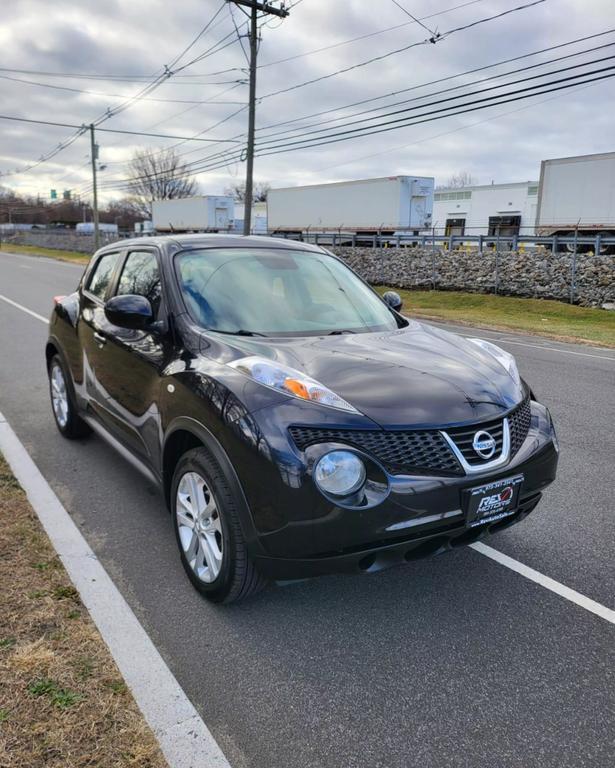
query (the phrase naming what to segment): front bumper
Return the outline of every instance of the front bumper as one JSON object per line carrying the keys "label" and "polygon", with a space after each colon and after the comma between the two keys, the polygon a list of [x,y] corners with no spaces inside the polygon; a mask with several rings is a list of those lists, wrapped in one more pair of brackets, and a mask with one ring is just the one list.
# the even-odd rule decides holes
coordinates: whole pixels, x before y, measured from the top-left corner
{"label": "front bumper", "polygon": [[[348,509],[331,503],[316,488],[311,478],[305,455],[293,448],[280,428],[278,440],[267,443],[261,472],[252,472],[246,482],[241,477],[252,514],[249,537],[251,554],[260,571],[274,579],[292,579],[337,572],[374,572],[398,563],[436,554],[477,540],[520,521],[536,507],[545,488],[556,478],[558,451],[550,417],[546,408],[532,401],[530,427],[523,445],[507,464],[494,470],[468,476],[388,475],[389,493],[384,501],[369,508]],[[464,490],[520,474],[524,477],[516,511],[508,517],[475,527],[467,526],[462,499]],[[269,424],[265,424],[261,434],[276,434]]]}
{"label": "front bumper", "polygon": [[437,555],[456,548],[470,544],[516,523],[523,519],[537,506],[542,494],[537,493],[522,500],[516,512],[508,517],[494,523],[468,529],[464,520],[437,531],[423,531],[409,538],[393,543],[320,557],[291,559],[258,556],[253,559],[260,572],[272,579],[287,580],[306,578],[335,573],[374,573],[402,563]]}

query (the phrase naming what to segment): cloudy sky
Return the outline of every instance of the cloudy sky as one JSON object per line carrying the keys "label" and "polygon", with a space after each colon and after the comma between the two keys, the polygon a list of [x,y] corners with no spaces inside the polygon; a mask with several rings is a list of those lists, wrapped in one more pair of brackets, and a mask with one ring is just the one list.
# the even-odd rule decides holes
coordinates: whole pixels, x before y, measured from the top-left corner
{"label": "cloudy sky", "polygon": [[[247,123],[246,59],[234,31],[233,16],[241,34],[246,34],[245,15],[220,0],[53,0],[14,0],[0,23],[0,101],[2,114],[78,125],[92,121],[137,93],[180,54],[219,10],[208,30],[172,69],[215,47],[204,59],[175,74],[149,94],[100,125],[108,128],[225,140],[225,144],[185,142],[176,147],[186,162],[205,163],[204,157],[226,151],[225,166],[197,175],[203,193],[217,193],[244,176],[244,164],[238,159]],[[436,44],[419,45],[389,56],[389,52],[424,41],[430,34],[407,15],[400,5],[438,34],[499,13],[532,0],[347,0],[286,0],[293,8],[285,21],[273,17],[263,28],[259,54],[257,123],[262,137],[278,133],[268,146],[297,139],[302,130],[339,127],[359,111],[370,108],[390,112],[386,105],[414,98],[397,109],[443,99],[442,89],[470,83],[485,77],[614,42],[615,33],[438,84],[433,81],[615,28],[612,0],[551,0],[445,37]],[[468,171],[478,183],[520,181],[538,178],[540,159],[615,150],[613,79],[421,124],[328,145],[257,158],[255,178],[280,186],[410,173],[433,176],[440,185],[458,171]],[[89,136],[82,136],[50,160],[24,170],[75,132],[68,128],[0,121],[0,185],[48,197],[51,187],[89,194]],[[174,146],[178,141],[99,132],[100,162],[107,166],[100,176],[104,199],[122,196],[127,162],[136,148]],[[502,78],[498,83],[614,55],[615,45],[531,71]],[[382,56],[378,61],[275,95],[270,94]],[[349,108],[354,103],[403,90],[407,92]],[[589,71],[613,65],[612,59],[585,67]],[[291,119],[296,122],[266,129]]]}

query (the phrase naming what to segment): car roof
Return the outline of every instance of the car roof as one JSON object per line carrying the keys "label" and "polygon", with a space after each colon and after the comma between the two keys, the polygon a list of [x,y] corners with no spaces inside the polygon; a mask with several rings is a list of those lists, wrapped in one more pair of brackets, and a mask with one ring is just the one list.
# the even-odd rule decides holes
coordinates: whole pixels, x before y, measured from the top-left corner
{"label": "car roof", "polygon": [[123,249],[134,246],[155,245],[160,247],[165,251],[170,249],[176,252],[179,249],[248,247],[288,249],[309,251],[323,255],[323,250],[318,246],[284,238],[264,236],[249,236],[225,234],[213,234],[198,233],[194,234],[177,234],[149,236],[137,238],[124,239],[105,246],[101,251],[113,250],[119,247]]}

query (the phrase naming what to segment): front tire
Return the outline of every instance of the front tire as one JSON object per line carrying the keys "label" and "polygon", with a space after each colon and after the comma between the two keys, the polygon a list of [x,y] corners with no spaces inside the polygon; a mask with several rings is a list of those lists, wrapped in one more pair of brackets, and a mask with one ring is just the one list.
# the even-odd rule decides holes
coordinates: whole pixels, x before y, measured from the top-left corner
{"label": "front tire", "polygon": [[187,452],[179,461],[174,473],[171,491],[172,516],[182,564],[193,586],[210,601],[218,603],[231,603],[245,598],[260,591],[268,582],[256,569],[249,557],[240,524],[238,511],[240,502],[222,469],[205,448],[197,448]]}
{"label": "front tire", "polygon": [[90,427],[79,417],[69,375],[59,355],[55,354],[50,360],[48,370],[50,394],[53,415],[57,428],[66,439],[77,439],[90,434]]}

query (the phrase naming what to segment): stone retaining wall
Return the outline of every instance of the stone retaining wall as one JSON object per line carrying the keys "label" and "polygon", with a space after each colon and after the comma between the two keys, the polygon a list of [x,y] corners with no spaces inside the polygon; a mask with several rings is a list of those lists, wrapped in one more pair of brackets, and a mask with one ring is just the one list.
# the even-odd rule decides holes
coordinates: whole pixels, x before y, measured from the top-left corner
{"label": "stone retaining wall", "polygon": [[[420,248],[363,248],[339,247],[331,249],[371,283],[411,289],[430,288],[487,293],[497,292],[504,295],[552,299],[569,301],[573,274],[573,254],[553,254],[547,251],[485,252]],[[615,257],[607,255],[577,254],[574,270],[574,301],[585,306],[598,306],[615,303]],[[3,239],[9,242],[90,253],[94,250],[93,235],[79,235],[74,232],[22,232]],[[101,232],[101,243],[110,243],[118,238]]]}
{"label": "stone retaining wall", "polygon": [[[94,252],[94,235],[81,234],[68,230],[34,231],[18,232],[1,238],[1,242],[36,246],[44,248],[75,251],[90,254]],[[100,232],[100,241],[102,245],[118,240],[118,235]]]}
{"label": "stone retaining wall", "polygon": [[[430,288],[487,293],[497,292],[506,295],[569,301],[573,274],[573,254],[553,254],[549,252],[483,252],[449,251],[415,248],[332,248],[334,252],[371,283],[409,289]],[[574,301],[585,306],[599,306],[615,302],[615,257],[607,255],[577,254],[574,279],[575,284]]]}

